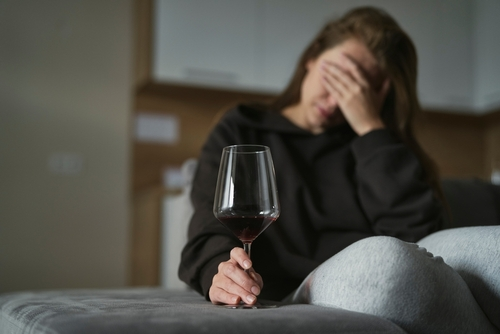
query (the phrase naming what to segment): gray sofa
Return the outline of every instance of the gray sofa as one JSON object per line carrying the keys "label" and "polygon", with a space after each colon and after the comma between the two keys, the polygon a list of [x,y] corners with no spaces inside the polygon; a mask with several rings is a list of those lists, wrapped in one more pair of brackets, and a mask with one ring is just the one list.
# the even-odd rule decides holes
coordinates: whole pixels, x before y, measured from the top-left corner
{"label": "gray sofa", "polygon": [[[247,310],[234,310],[212,305],[201,296],[193,292],[178,292],[159,289],[129,288],[109,290],[69,290],[7,293],[0,296],[0,334],[35,333],[57,334],[96,333],[228,333],[260,333],[406,333],[390,321],[375,316],[339,309],[307,305],[281,305],[273,309]],[[449,202],[452,218],[447,221],[446,228],[476,225],[500,225],[500,186],[495,186],[481,180],[443,180],[443,187],[445,195]]]}

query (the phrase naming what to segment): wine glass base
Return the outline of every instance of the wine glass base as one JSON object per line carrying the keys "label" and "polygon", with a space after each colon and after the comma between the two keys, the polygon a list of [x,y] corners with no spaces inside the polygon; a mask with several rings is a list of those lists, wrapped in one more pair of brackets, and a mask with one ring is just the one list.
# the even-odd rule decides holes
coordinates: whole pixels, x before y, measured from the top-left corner
{"label": "wine glass base", "polygon": [[236,305],[224,305],[225,308],[232,309],[260,309],[273,308],[277,308],[277,305],[269,304],[263,304],[258,302],[258,303],[252,305],[248,304],[241,303]]}

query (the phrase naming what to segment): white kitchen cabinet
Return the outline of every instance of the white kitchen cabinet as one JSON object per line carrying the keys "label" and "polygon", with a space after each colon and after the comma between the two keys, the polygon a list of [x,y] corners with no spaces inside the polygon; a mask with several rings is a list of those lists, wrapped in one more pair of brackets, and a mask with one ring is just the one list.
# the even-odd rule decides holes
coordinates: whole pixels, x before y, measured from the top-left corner
{"label": "white kitchen cabinet", "polygon": [[155,2],[153,56],[153,78],[158,81],[200,85],[234,89],[248,89],[255,85],[257,81],[255,74],[256,61],[255,57],[256,43],[256,1],[248,0],[161,0]]}
{"label": "white kitchen cabinet", "polygon": [[319,30],[335,12],[339,12],[334,1],[326,0],[293,1],[285,0],[264,1],[262,7],[262,28],[263,32],[261,36],[262,49],[261,62],[260,66],[262,67],[261,85],[264,90],[279,92],[287,85],[302,52]]}
{"label": "white kitchen cabinet", "polygon": [[476,25],[474,43],[473,47],[477,51],[474,58],[475,72],[475,104],[480,111],[494,110],[500,108],[500,8],[500,0],[477,0],[474,13]]}
{"label": "white kitchen cabinet", "polygon": [[[496,82],[486,67],[477,62],[478,56],[485,58],[485,52],[477,48],[491,47],[489,41],[497,33],[491,33],[487,39],[478,35],[477,6],[484,19],[488,14],[488,8],[496,8],[494,0],[374,0],[370,1],[354,0],[156,0],[155,15],[154,64],[153,71],[156,81],[214,87],[235,90],[277,93],[285,87],[304,48],[327,20],[342,15],[351,8],[363,5],[373,5],[387,10],[408,33],[416,45],[419,59],[418,92],[422,105],[427,108],[481,113],[485,110],[478,105],[485,100],[477,97],[487,91],[489,106],[500,100],[497,87],[486,87],[487,81]],[[497,63],[488,61],[488,68]],[[486,30],[483,24],[478,27]]]}

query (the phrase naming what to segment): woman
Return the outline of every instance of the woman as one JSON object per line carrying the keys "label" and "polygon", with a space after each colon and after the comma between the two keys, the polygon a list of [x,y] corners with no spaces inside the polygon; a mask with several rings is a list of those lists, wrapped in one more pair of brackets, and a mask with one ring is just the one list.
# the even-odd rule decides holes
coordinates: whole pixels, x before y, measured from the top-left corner
{"label": "woman", "polygon": [[[437,289],[452,286],[457,289],[468,289],[458,275],[439,268],[447,266],[410,242],[415,242],[440,229],[443,212],[437,174],[430,160],[416,142],[411,127],[413,118],[420,110],[416,94],[417,58],[413,43],[389,15],[375,8],[359,8],[326,25],[304,51],[289,86],[271,105],[241,105],[225,114],[204,145],[193,185],[192,199],[195,210],[189,229],[189,240],[183,252],[179,275],[187,283],[215,304],[255,303],[258,298],[303,302],[340,307],[380,315],[410,329],[418,322],[414,318],[405,318],[397,308],[379,307],[380,300],[386,301],[394,285],[379,283],[390,281],[402,282],[416,269],[424,277],[413,286],[427,286],[426,274],[447,271]],[[252,248],[252,261],[244,252],[239,241],[214,218],[212,211],[215,186],[222,147],[236,144],[262,144],[270,147],[274,160],[282,210],[281,217],[256,239]],[[471,296],[466,302],[471,302],[473,329],[482,321],[487,331],[491,326]],[[397,286],[406,301],[411,297],[404,284]],[[430,294],[422,306],[434,303],[437,295]],[[446,283],[451,274],[458,285]],[[355,298],[355,291],[362,291],[365,297]],[[430,330],[441,329],[437,324]]]}

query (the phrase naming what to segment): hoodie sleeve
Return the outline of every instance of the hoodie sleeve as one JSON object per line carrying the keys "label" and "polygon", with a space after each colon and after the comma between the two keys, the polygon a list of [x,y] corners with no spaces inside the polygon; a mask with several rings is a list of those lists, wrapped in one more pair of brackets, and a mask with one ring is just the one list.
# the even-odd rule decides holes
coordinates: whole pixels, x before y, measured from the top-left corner
{"label": "hoodie sleeve", "polygon": [[417,157],[402,143],[393,138],[388,130],[383,129],[373,131],[354,140],[350,146],[356,161],[356,176],[359,198],[362,207],[372,226],[373,232],[377,235],[384,235],[393,236],[409,242],[414,242],[439,229],[441,225],[443,211],[441,206],[429,184],[424,179],[424,171]]}

